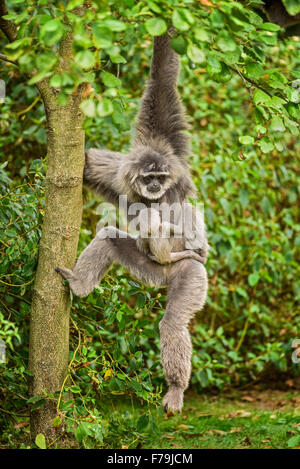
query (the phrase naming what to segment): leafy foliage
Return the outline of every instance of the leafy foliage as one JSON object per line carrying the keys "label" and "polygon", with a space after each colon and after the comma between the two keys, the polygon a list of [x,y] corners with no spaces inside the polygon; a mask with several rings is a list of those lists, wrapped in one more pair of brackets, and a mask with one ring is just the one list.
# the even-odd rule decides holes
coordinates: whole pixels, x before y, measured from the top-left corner
{"label": "leafy foliage", "polygon": [[[282,30],[261,18],[252,1],[248,9],[239,2],[227,1],[203,4],[195,1],[106,2],[105,8],[95,1],[88,11],[81,9],[79,17],[73,13],[75,8],[83,8],[84,1],[74,0],[49,6],[49,2],[28,0],[26,7],[18,1],[10,1],[8,18],[18,25],[17,40],[6,46],[6,53],[20,67],[7,63],[1,71],[1,78],[7,82],[7,98],[1,109],[0,150],[9,164],[1,166],[0,220],[4,228],[0,235],[1,262],[0,267],[0,336],[8,344],[6,364],[0,364],[1,407],[6,410],[0,417],[0,423],[4,430],[0,441],[19,447],[26,431],[27,407],[39,408],[47,397],[56,401],[57,415],[53,422],[54,427],[64,427],[84,447],[107,447],[117,435],[130,433],[138,441],[145,432],[154,431],[156,423],[150,406],[159,402],[163,382],[159,356],[158,324],[163,315],[166,291],[146,288],[136,283],[120,267],[112,270],[97,289],[85,300],[73,299],[69,375],[70,382],[56,395],[27,397],[28,328],[33,282],[43,215],[44,197],[45,118],[41,101],[34,85],[43,79],[49,79],[52,86],[57,89],[59,102],[63,105],[76,87],[85,82],[87,93],[81,108],[87,117],[84,124],[88,146],[107,147],[116,150],[127,150],[131,135],[130,124],[134,119],[151,58],[152,35],[162,34],[171,23],[177,28],[171,44],[182,57],[180,91],[192,123],[191,133],[193,154],[190,161],[200,200],[204,200],[206,217],[212,249],[207,267],[210,280],[209,299],[204,310],[191,325],[194,348],[192,386],[196,390],[246,384],[253,380],[295,376],[300,370],[291,361],[291,342],[299,333],[297,310],[300,293],[298,253],[300,244],[297,175],[299,148],[298,132],[299,96],[296,80],[300,78],[298,38],[284,38]],[[113,396],[139,398],[144,408],[135,421],[125,412],[122,416],[108,414],[102,406],[102,400]],[[95,233],[97,200],[93,194],[86,193],[79,252],[85,247]],[[71,29],[73,37],[74,60],[68,73],[60,73],[59,46]],[[38,437],[37,447],[45,446],[43,438]]]}
{"label": "leafy foliage", "polygon": [[[52,86],[60,90],[58,99],[61,104],[66,103],[68,96],[82,83],[89,83],[94,87],[98,73],[110,61],[114,64],[124,64],[127,60],[121,49],[132,43],[133,37],[143,37],[146,32],[153,36],[164,34],[171,22],[178,32],[171,43],[178,54],[186,54],[196,71],[201,66],[210,78],[220,83],[229,81],[233,74],[238,74],[254,89],[253,98],[255,118],[258,125],[266,128],[266,135],[260,140],[258,129],[255,140],[263,152],[267,152],[274,147],[274,141],[268,132],[269,128],[282,131],[286,129],[294,135],[298,135],[300,88],[299,83],[300,71],[298,66],[290,68],[288,74],[282,74],[281,67],[270,67],[266,58],[270,56],[272,47],[276,47],[281,31],[279,26],[264,20],[255,8],[259,2],[252,0],[247,8],[241,2],[231,1],[207,2],[207,6],[199,7],[199,1],[186,0],[181,2],[168,0],[157,3],[153,1],[136,3],[131,0],[114,2],[110,1],[104,9],[95,1],[92,9],[85,9],[82,2],[61,2],[58,6],[52,5],[49,10],[48,2],[30,0],[25,11],[17,1],[13,12],[4,17],[19,25],[17,39],[6,46],[6,53],[11,60],[18,60],[21,70],[31,76],[28,83],[33,84],[49,77]],[[99,94],[92,91],[81,107],[88,117],[112,115],[116,107],[122,116],[122,94],[121,81],[113,74],[104,72],[103,87]],[[68,73],[60,73],[59,50],[61,40],[71,33],[73,38],[74,59]],[[296,2],[286,2],[285,7],[293,14],[297,13]],[[248,139],[240,139],[240,143],[247,146],[255,142]],[[79,16],[73,13],[75,8],[81,8]],[[29,14],[34,8],[34,16]]]}

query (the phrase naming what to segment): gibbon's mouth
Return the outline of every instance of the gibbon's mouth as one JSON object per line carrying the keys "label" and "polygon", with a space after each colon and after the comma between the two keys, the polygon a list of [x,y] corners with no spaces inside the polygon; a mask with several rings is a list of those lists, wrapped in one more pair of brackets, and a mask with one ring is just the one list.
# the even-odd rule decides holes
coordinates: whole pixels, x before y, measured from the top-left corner
{"label": "gibbon's mouth", "polygon": [[143,194],[144,197],[150,200],[157,200],[161,198],[163,196],[164,192],[160,190],[161,191],[155,192],[151,192],[147,191],[146,195]]}

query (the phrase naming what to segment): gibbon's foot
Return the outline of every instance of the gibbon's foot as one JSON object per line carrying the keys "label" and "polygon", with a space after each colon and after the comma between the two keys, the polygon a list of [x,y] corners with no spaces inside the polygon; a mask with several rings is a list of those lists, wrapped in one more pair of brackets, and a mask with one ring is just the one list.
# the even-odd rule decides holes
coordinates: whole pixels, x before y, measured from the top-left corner
{"label": "gibbon's foot", "polygon": [[183,405],[183,399],[184,393],[183,389],[179,388],[180,387],[171,386],[166,394],[163,399],[162,404],[164,411],[166,412],[170,411],[174,413],[177,412],[181,412]]}
{"label": "gibbon's foot", "polygon": [[55,269],[56,273],[57,272],[64,278],[68,281],[70,289],[71,289],[74,294],[80,297],[84,297],[88,295],[91,291],[85,287],[84,283],[80,280],[77,279],[71,269],[64,269],[57,267]]}
{"label": "gibbon's foot", "polygon": [[68,281],[73,278],[73,272],[69,269],[64,269],[57,267],[55,267],[55,271],[58,273]]}

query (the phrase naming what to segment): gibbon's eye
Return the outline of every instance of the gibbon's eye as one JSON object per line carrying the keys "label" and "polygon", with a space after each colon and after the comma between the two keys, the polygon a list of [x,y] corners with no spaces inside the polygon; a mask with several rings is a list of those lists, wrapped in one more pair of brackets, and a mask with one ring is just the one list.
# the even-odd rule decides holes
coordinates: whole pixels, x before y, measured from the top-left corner
{"label": "gibbon's eye", "polygon": [[147,185],[151,183],[153,178],[151,177],[153,176],[144,176],[143,178],[143,182]]}
{"label": "gibbon's eye", "polygon": [[157,178],[161,185],[162,184],[166,181],[166,176],[164,175],[160,176],[157,177],[159,178]]}

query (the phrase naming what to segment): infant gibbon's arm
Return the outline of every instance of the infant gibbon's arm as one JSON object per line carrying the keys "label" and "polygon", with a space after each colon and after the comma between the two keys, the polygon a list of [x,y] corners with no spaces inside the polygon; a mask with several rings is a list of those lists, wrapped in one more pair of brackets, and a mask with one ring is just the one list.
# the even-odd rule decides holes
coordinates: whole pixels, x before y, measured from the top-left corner
{"label": "infant gibbon's arm", "polygon": [[[170,255],[170,259],[169,263],[173,263],[183,259],[186,258],[191,258],[200,262],[204,264],[206,262],[206,258],[198,254],[194,251],[190,250],[183,250],[185,251],[171,252]],[[148,257],[152,260],[158,263],[160,263],[156,256],[152,254],[149,254]]]}

